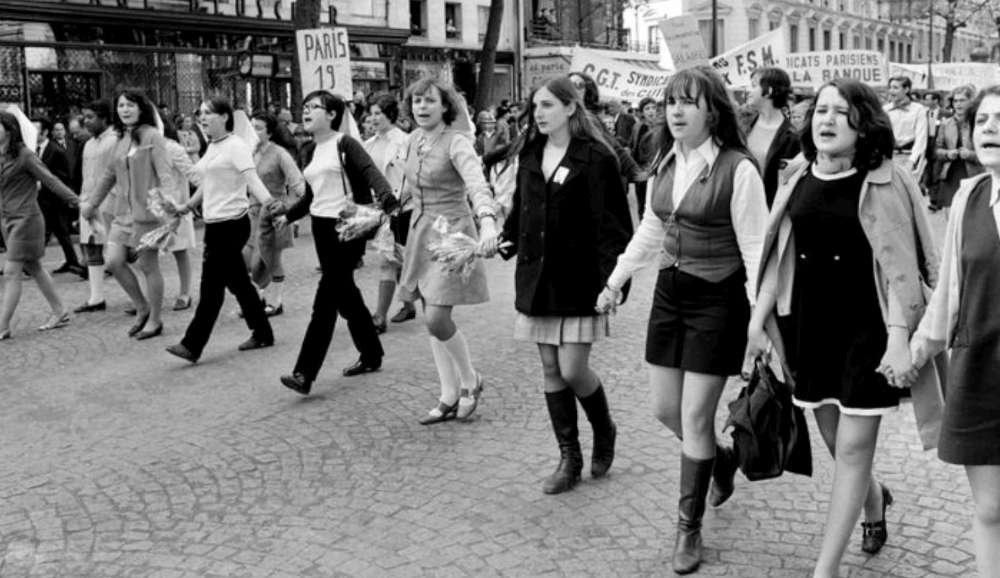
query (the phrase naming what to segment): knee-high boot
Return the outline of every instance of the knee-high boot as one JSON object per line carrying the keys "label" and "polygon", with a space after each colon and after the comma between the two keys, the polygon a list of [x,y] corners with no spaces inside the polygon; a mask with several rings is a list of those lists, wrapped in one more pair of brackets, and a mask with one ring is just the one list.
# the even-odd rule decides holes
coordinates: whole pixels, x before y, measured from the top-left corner
{"label": "knee-high boot", "polygon": [[716,455],[709,495],[708,502],[712,507],[720,507],[734,493],[735,485],[735,475],[738,465],[734,449],[716,446]]}
{"label": "knee-high boot", "polygon": [[564,492],[570,489],[579,481],[582,469],[582,458],[578,435],[576,397],[571,389],[565,388],[559,392],[545,392],[546,401],[555,436],[559,446],[561,458],[558,466],[554,473],[544,480],[542,489],[545,494],[555,494]]}
{"label": "knee-high boot", "polygon": [[680,496],[678,507],[678,521],[676,541],[673,557],[673,570],[678,574],[688,574],[697,570],[701,563],[703,547],[701,533],[702,518],[705,511],[706,499],[713,472],[714,458],[699,460],[682,454],[681,463]]}
{"label": "knee-high boot", "polygon": [[593,429],[593,446],[591,466],[592,477],[597,478],[603,477],[611,466],[615,455],[616,425],[611,417],[607,399],[602,385],[599,385],[595,392],[585,398],[578,398]]}

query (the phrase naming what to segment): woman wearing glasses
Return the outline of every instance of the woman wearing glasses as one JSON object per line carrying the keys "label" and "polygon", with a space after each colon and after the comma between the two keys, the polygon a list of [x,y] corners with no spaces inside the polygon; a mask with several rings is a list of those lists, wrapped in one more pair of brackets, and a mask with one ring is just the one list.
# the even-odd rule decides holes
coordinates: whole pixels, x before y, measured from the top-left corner
{"label": "woman wearing glasses", "polygon": [[[431,227],[439,216],[447,219],[450,230],[460,231],[474,238],[479,236],[484,243],[491,242],[496,238],[495,204],[471,139],[461,132],[456,122],[465,105],[451,85],[434,79],[422,79],[406,89],[405,104],[418,127],[411,135],[404,172],[406,180],[404,193],[412,196],[414,206],[398,290],[400,299],[410,302],[422,297],[426,303],[426,321],[441,387],[438,403],[419,423],[426,425],[458,418],[466,419],[475,411],[483,388],[482,376],[474,369],[466,338],[452,319],[453,306],[484,303],[489,299],[484,266],[477,261],[468,280],[445,272],[432,261],[428,244],[437,236]],[[478,217],[480,228],[478,236],[474,215]]]}

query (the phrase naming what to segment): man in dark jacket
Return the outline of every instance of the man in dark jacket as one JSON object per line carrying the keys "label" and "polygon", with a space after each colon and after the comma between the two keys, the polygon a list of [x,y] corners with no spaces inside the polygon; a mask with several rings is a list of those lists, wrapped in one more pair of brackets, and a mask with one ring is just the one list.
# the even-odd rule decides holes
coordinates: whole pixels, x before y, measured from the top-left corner
{"label": "man in dark jacket", "polygon": [[621,146],[627,148],[631,147],[633,142],[636,123],[636,118],[624,110],[622,101],[613,100],[608,103],[607,108],[608,113],[612,118],[614,135]]}
{"label": "man in dark jacket", "polygon": [[[81,265],[70,236],[69,225],[71,218],[60,198],[45,187],[40,187],[38,197],[38,202],[44,217],[46,228],[46,238],[54,234],[63,251],[65,262],[52,273],[74,273],[86,279],[88,271]],[[50,138],[53,124],[47,119],[37,119],[33,121],[38,132],[37,154],[47,169],[68,186],[72,187],[72,182],[69,159],[64,148]]]}

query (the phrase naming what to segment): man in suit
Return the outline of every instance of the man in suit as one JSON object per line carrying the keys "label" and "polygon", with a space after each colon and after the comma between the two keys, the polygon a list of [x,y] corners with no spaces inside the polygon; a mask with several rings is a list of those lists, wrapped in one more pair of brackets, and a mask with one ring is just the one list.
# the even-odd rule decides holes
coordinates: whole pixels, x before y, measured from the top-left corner
{"label": "man in suit", "polygon": [[479,113],[477,123],[479,130],[475,143],[475,150],[481,156],[485,156],[497,149],[510,143],[509,132],[506,130],[498,130],[496,118],[491,112],[484,110]]}
{"label": "man in suit", "polygon": [[623,109],[623,102],[615,100],[611,100],[607,105],[607,111],[611,118],[614,135],[622,147],[628,148],[631,144],[634,138],[634,134],[636,127],[636,119],[630,114]]}
{"label": "man in suit", "polygon": [[[40,187],[38,201],[46,224],[46,238],[54,234],[63,251],[66,261],[52,273],[73,273],[87,279],[87,270],[81,265],[70,236],[69,223],[71,218],[63,203],[55,194],[45,187]],[[53,126],[49,119],[35,119],[33,123],[38,133],[37,154],[45,166],[58,178],[68,186],[72,185],[69,160],[65,149],[50,138]]]}

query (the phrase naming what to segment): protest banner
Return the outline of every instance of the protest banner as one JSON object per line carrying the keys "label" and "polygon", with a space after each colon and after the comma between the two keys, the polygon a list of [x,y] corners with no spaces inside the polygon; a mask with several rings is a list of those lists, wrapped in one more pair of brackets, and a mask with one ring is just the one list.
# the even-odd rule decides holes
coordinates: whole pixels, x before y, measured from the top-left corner
{"label": "protest banner", "polygon": [[785,27],[781,26],[776,29],[761,35],[750,41],[719,56],[712,59],[711,64],[722,76],[728,89],[749,88],[751,73],[759,67],[772,66],[781,66],[787,53],[787,48]]}
{"label": "protest banner", "polygon": [[846,77],[855,79],[874,87],[885,86],[889,77],[887,63],[884,55],[876,51],[864,50],[841,50],[837,51],[821,51],[787,54],[784,59],[784,67],[791,77],[792,86],[816,88],[836,78]]}
{"label": "protest banner", "polygon": [[[978,63],[966,62],[964,63],[938,63],[932,64],[933,85],[935,90],[949,91],[964,85],[971,85],[980,88],[1000,83],[1000,68],[994,63]],[[927,78],[927,66],[918,64],[889,63],[890,76],[903,76],[910,78],[914,89],[926,89],[928,85]]]}
{"label": "protest banner", "polygon": [[648,68],[607,57],[586,49],[576,48],[568,72],[580,72],[591,76],[597,83],[602,101],[618,100],[636,103],[643,98],[648,97],[660,100],[664,98],[664,90],[670,76],[668,72],[658,68],[655,64]]}
{"label": "protest banner", "polygon": [[316,90],[326,90],[350,98],[353,92],[348,35],[347,29],[343,27],[296,30],[297,53],[299,60],[300,78],[303,95]]}
{"label": "protest banner", "polygon": [[523,73],[523,85],[526,91],[541,85],[549,79],[553,77],[566,75],[570,70],[570,61],[569,57],[561,55],[547,55],[539,56],[525,57],[522,69]]}
{"label": "protest banner", "polygon": [[705,47],[698,23],[694,16],[689,14],[660,20],[658,25],[676,70],[709,64],[708,52]]}

